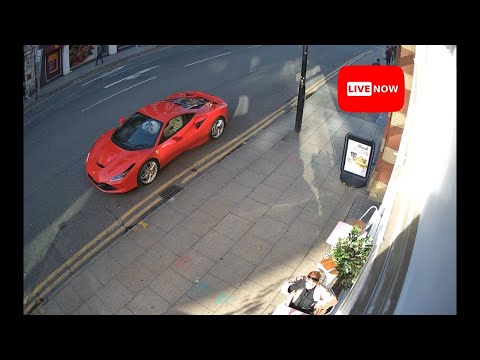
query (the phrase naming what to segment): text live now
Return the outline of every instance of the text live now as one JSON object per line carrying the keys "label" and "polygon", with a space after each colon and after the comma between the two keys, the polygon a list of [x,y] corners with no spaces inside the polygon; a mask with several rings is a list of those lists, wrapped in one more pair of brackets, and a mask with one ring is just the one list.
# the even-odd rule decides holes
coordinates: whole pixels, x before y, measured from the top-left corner
{"label": "text live now", "polygon": [[401,110],[404,104],[405,92],[404,77],[403,72],[399,66],[381,66],[361,65],[359,66],[345,66],[340,69],[338,80],[338,100],[340,108],[344,111],[355,112],[392,112]]}
{"label": "text live now", "polygon": [[373,88],[373,92],[381,92],[385,93],[390,92],[398,92],[398,85],[374,85],[373,87],[371,82],[347,82],[347,96],[372,96],[372,86]]}

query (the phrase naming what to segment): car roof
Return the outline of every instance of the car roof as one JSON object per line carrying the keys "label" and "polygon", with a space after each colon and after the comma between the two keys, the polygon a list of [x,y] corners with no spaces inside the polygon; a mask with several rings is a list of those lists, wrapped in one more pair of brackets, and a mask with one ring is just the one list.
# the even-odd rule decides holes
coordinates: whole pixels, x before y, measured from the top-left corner
{"label": "car roof", "polygon": [[140,112],[150,117],[164,122],[168,121],[174,117],[181,115],[186,113],[185,109],[180,106],[175,104],[172,102],[164,101],[162,100],[145,106],[138,110]]}
{"label": "car roof", "polygon": [[146,105],[138,111],[144,114],[155,119],[165,122],[177,116],[188,113],[194,113],[198,111],[208,101],[200,97],[193,96],[189,97],[182,97],[159,101],[152,104]]}

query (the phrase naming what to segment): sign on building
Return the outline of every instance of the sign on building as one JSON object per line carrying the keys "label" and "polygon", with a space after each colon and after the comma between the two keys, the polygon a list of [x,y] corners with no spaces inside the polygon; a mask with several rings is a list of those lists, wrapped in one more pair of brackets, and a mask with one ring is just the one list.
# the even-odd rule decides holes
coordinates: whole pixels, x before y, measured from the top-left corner
{"label": "sign on building", "polygon": [[345,136],[345,140],[341,165],[341,171],[340,178],[346,185],[354,187],[362,187],[366,185],[370,174],[373,161],[373,157],[375,149],[375,144],[373,140],[367,140],[349,133]]}

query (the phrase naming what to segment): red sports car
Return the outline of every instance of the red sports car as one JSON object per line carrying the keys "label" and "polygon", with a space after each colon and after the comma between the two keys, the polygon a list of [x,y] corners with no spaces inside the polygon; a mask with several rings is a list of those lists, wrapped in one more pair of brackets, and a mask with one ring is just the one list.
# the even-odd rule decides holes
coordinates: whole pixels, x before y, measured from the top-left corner
{"label": "red sports car", "polygon": [[86,164],[86,169],[88,177],[93,184],[102,191],[112,193],[123,193],[129,191],[138,186],[148,185],[153,182],[157,175],[159,170],[183,152],[203,144],[210,139],[216,140],[221,136],[226,126],[228,113],[228,106],[225,101],[215,96],[199,91],[175,93],[160,101],[141,108],[127,119],[121,118],[120,122],[121,126],[107,131],[99,138],[87,155]]}

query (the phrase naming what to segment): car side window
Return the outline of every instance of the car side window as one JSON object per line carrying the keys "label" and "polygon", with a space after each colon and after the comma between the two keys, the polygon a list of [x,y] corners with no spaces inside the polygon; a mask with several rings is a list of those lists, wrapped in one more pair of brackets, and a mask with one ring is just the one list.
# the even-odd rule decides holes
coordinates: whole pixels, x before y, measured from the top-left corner
{"label": "car side window", "polygon": [[164,137],[168,138],[175,134],[179,129],[183,127],[183,119],[181,115],[170,120],[164,131]]}
{"label": "car side window", "polygon": [[161,138],[161,142],[171,137],[184,127],[193,117],[195,113],[190,113],[192,114],[186,114],[178,116],[170,120],[166,127],[165,128]]}

